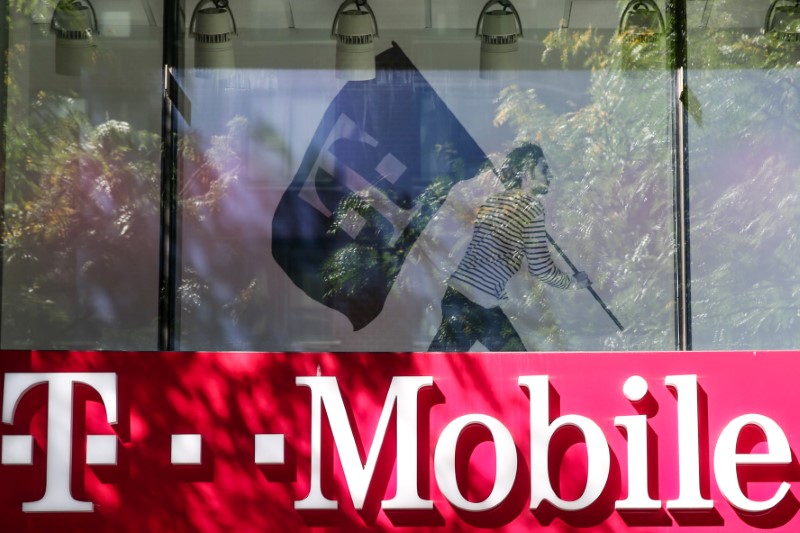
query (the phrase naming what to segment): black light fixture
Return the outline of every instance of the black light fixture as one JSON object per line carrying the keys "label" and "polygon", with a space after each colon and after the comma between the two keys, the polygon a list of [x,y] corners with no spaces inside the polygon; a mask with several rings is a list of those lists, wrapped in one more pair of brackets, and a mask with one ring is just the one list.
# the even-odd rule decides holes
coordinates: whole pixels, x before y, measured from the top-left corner
{"label": "black light fixture", "polygon": [[94,63],[94,56],[95,46],[94,37],[99,33],[96,15],[93,6],[89,0],[60,0],[56,6],[50,24],[50,31],[56,35],[55,52],[55,67],[56,73],[62,75],[75,76],[80,74],[82,68],[90,66]]}
{"label": "black light fixture", "polygon": [[[518,12],[510,0],[490,0],[483,6],[477,22],[475,36],[481,40],[480,59],[480,77],[484,79],[494,79],[501,78],[505,75],[512,75],[518,71],[518,39],[523,36],[522,24]],[[491,10],[496,5],[500,8]]]}
{"label": "black light fixture", "polygon": [[773,36],[783,42],[800,42],[800,0],[774,0],[767,11],[764,28],[765,34]]}
{"label": "black light fixture", "polygon": [[190,23],[189,30],[195,41],[195,67],[199,74],[210,69],[235,69],[235,59],[233,45],[234,37],[238,35],[236,22],[227,0],[200,0],[193,11]]}
{"label": "black light fixture", "polygon": [[[331,38],[337,40],[336,51],[336,77],[349,81],[367,81],[375,78],[375,64],[374,39],[379,37],[378,25],[374,12],[366,0],[345,0],[339,7],[334,18],[331,31]],[[352,5],[355,9],[346,9]]]}
{"label": "black light fixture", "polygon": [[666,31],[663,15],[654,0],[630,0],[626,6],[620,19],[619,28],[619,34],[623,36],[629,36],[634,37],[639,40],[655,40],[664,35]]}

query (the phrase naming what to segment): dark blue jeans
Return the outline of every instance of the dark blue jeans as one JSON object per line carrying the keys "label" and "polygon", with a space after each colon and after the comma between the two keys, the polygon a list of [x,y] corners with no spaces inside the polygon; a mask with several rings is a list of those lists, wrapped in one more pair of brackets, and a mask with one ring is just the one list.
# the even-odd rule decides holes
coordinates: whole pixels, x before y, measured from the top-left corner
{"label": "dark blue jeans", "polygon": [[459,352],[468,351],[477,340],[491,351],[526,351],[524,344],[508,318],[499,306],[487,309],[473,302],[455,289],[448,287],[442,301],[442,322],[430,346],[428,351],[455,351]]}

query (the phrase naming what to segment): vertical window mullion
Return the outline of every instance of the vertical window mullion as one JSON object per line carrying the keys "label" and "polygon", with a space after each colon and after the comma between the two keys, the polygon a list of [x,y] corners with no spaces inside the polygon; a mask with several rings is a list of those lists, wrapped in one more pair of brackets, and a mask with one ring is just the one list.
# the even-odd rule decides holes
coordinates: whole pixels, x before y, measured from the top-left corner
{"label": "vertical window mullion", "polygon": [[691,279],[690,272],[689,199],[688,121],[688,111],[686,107],[688,54],[687,49],[687,32],[686,0],[667,0],[666,10],[670,23],[669,35],[670,39],[672,63],[670,67],[673,75],[673,98],[674,180],[675,265],[675,290],[676,348],[680,350],[692,350],[691,327]]}
{"label": "vertical window mullion", "polygon": [[162,128],[160,232],[159,299],[158,322],[158,349],[164,351],[177,350],[177,318],[178,256],[179,252],[178,241],[179,232],[178,227],[178,136],[173,92],[176,85],[172,77],[175,69],[183,65],[184,0],[164,0],[163,47]]}

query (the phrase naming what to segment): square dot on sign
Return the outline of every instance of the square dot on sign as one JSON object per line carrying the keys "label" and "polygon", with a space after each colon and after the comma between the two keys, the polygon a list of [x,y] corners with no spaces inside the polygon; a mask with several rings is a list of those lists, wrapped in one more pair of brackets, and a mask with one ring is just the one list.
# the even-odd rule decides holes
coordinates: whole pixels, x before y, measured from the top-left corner
{"label": "square dot on sign", "polygon": [[392,183],[396,183],[398,179],[408,168],[392,154],[387,154],[381,161],[376,168],[379,174]]}
{"label": "square dot on sign", "polygon": [[279,434],[260,434],[255,436],[255,464],[270,465],[284,464],[285,459],[284,452],[284,436]]}
{"label": "square dot on sign", "polygon": [[4,435],[2,438],[2,465],[33,465],[33,437],[29,435]]}
{"label": "square dot on sign", "polygon": [[117,465],[117,439],[115,435],[88,435],[86,445],[86,464],[91,465]]}
{"label": "square dot on sign", "polygon": [[179,434],[177,435],[172,435],[171,446],[171,460],[172,464],[183,465],[199,465],[202,461],[202,453],[201,455],[202,443],[200,434]]}

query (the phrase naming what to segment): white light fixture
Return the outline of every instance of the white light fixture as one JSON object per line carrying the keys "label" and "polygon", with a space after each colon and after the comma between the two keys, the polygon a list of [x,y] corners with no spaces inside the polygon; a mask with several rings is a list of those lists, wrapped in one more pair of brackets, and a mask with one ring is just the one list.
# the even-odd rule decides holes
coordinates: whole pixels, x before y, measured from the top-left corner
{"label": "white light fixture", "polygon": [[660,10],[654,0],[631,0],[626,6],[620,19],[619,30],[619,34],[635,37],[639,40],[655,40],[664,35],[666,31],[665,22]]}
{"label": "white light fixture", "polygon": [[[232,12],[228,6],[228,0],[200,0],[192,14],[189,30],[195,41],[195,64],[196,72],[200,75],[210,69],[235,69],[235,62],[233,40],[238,34],[236,23]],[[202,7],[210,4],[214,5],[209,7]]]}
{"label": "white light fixture", "polygon": [[[345,0],[338,8],[332,25],[331,38],[337,40],[336,53],[336,77],[349,81],[367,81],[375,78],[375,67],[374,38],[379,37],[377,22],[374,13],[366,0]],[[349,5],[354,5],[355,9],[346,9]]]}
{"label": "white light fixture", "polygon": [[[483,7],[476,25],[476,38],[481,38],[480,61],[480,78],[485,79],[497,79],[515,75],[519,68],[518,49],[518,39],[523,36],[522,25],[518,12],[509,0],[489,0]],[[497,3],[499,9],[489,11]]]}
{"label": "white light fixture", "polygon": [[90,66],[94,63],[94,54],[95,48],[94,37],[98,32],[97,18],[93,6],[89,0],[84,0],[85,4],[80,0],[60,0],[56,6],[50,24],[50,31],[56,35],[55,54],[55,67],[56,73],[62,75],[75,76],[80,74],[82,68]]}
{"label": "white light fixture", "polygon": [[800,42],[800,0],[774,0],[770,6],[767,13],[764,27],[766,35],[771,35],[783,42]]}

